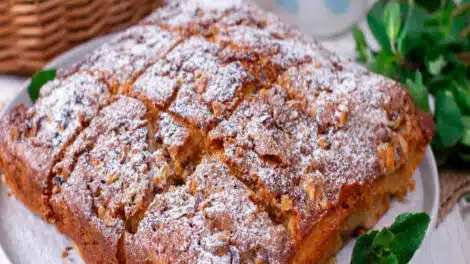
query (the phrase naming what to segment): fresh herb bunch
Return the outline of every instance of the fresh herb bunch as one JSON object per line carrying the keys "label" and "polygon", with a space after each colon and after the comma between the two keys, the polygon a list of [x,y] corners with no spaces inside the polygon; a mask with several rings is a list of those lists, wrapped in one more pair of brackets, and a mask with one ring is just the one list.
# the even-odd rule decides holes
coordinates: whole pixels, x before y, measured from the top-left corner
{"label": "fresh herb bunch", "polygon": [[372,231],[363,235],[358,238],[354,247],[351,264],[404,264],[409,262],[424,238],[430,222],[429,216],[424,213],[406,213],[398,216],[393,224],[388,228],[384,228],[380,231]]}
{"label": "fresh herb bunch", "polygon": [[364,33],[356,26],[353,31],[359,62],[366,64],[371,71],[390,77],[404,84],[408,89],[418,107],[425,111],[430,111],[429,94],[433,95],[435,102],[434,118],[436,125],[436,135],[432,143],[433,150],[440,165],[452,160],[470,162],[470,16],[470,0],[461,0],[459,5],[450,0],[410,0],[408,1],[378,1],[367,14],[367,22],[370,30],[380,46],[380,50],[372,50],[365,40]]}

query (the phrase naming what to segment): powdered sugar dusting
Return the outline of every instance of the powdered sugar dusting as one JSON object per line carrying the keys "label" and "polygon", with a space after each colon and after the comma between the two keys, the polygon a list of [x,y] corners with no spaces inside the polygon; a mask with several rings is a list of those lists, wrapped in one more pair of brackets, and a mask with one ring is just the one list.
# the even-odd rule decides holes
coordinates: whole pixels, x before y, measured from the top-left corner
{"label": "powdered sugar dusting", "polygon": [[162,61],[158,61],[142,74],[135,82],[132,89],[132,93],[142,94],[154,103],[157,107],[164,107],[168,103],[173,94],[177,91],[178,87],[178,80],[174,77],[176,76],[174,65],[170,63]]}
{"label": "powdered sugar dusting", "polygon": [[[54,181],[57,184],[65,182],[61,187],[70,190],[83,187],[73,186],[74,182],[81,182],[73,178],[82,178],[93,199],[93,203],[100,218],[110,225],[117,219],[129,219],[143,209],[147,199],[153,198],[152,172],[151,161],[153,157],[148,142],[147,121],[142,119],[147,111],[142,103],[137,100],[123,97],[116,102],[105,108],[100,113],[77,139],[68,150],[63,161],[58,163],[55,170],[58,174]],[[76,161],[74,169],[70,172],[71,164]]]}
{"label": "powdered sugar dusting", "polygon": [[208,41],[202,37],[193,36],[188,38],[174,48],[166,57],[170,62],[174,63],[180,67],[183,71],[192,72],[196,71],[197,69],[204,70],[209,70],[210,68],[218,65],[216,55],[220,49],[217,45]]}
{"label": "powdered sugar dusting", "polygon": [[243,4],[243,1],[237,0],[220,1],[204,0],[190,0],[188,1],[174,1],[164,8],[158,10],[142,22],[144,24],[157,24],[164,27],[172,29],[184,29],[197,32],[203,30],[211,24],[219,19],[229,10],[239,7]]}
{"label": "powdered sugar dusting", "polygon": [[[355,90],[351,88],[355,82],[348,80],[331,91],[316,93],[324,89],[319,87],[311,92],[316,94],[315,100],[311,102],[300,99],[288,99],[287,93],[280,88],[274,88],[249,98],[240,105],[230,119],[223,121],[208,134],[211,140],[223,141],[225,160],[237,167],[242,173],[239,178],[253,188],[263,190],[261,199],[278,206],[280,211],[284,210],[283,200],[288,199],[294,204],[290,210],[299,214],[297,219],[300,239],[311,230],[315,218],[331,205],[337,203],[342,188],[355,182],[361,184],[371,181],[385,172],[381,168],[379,148],[390,141],[391,129],[383,123],[368,122],[364,120],[360,111],[350,110],[351,105],[355,105]],[[306,102],[316,111],[305,111]],[[313,198],[310,193],[314,187],[318,193]],[[344,73],[345,78],[353,78]]]}
{"label": "powdered sugar dusting", "polygon": [[[181,78],[183,83],[187,83],[180,90],[176,99],[170,107],[170,111],[178,115],[188,119],[194,124],[204,129],[217,118],[223,116],[232,109],[237,101],[241,99],[243,86],[250,81],[251,77],[245,70],[241,63],[237,62],[223,63],[216,54],[221,50],[215,44],[209,42],[203,38],[197,37],[191,37],[176,47],[167,55],[166,59],[172,63],[179,65],[180,69],[176,76]],[[193,98],[191,103],[185,102],[189,98]]]}
{"label": "powdered sugar dusting", "polygon": [[40,97],[35,104],[28,112],[33,118],[28,122],[28,126],[37,129],[37,133],[35,137],[36,144],[53,145],[51,147],[60,148],[72,138],[83,125],[95,116],[100,106],[104,104],[106,98],[109,94],[108,89],[101,80],[85,73],[77,73],[63,80],[56,80],[48,83],[42,88]]}
{"label": "powdered sugar dusting", "polygon": [[194,85],[183,85],[179,91],[176,99],[172,104],[169,109],[169,111],[186,119],[191,123],[201,128],[206,129],[215,121],[215,118],[211,112],[208,106],[198,100]]}
{"label": "powdered sugar dusting", "polygon": [[325,67],[313,64],[306,64],[299,67],[295,67],[289,68],[279,80],[287,90],[291,98],[305,98],[308,102],[307,107],[307,111],[315,113],[316,118],[319,123],[334,123],[338,116],[347,112],[348,117],[352,118],[356,121],[369,122],[386,125],[390,123],[387,112],[385,107],[390,103],[390,90],[397,86],[395,82],[382,76],[367,72],[362,68],[347,62],[338,62],[335,67]]}
{"label": "powdered sugar dusting", "polygon": [[[249,200],[250,192],[243,184],[230,175],[227,167],[219,162],[206,160],[199,165],[193,175],[189,177],[187,185],[173,189],[162,195],[157,196],[142,222],[136,235],[127,242],[140,241],[138,252],[147,253],[151,259],[163,258],[175,263],[191,262],[198,263],[246,263],[252,263],[259,261],[274,263],[284,263],[288,258],[292,250],[286,230],[280,226],[273,225],[266,213],[259,212],[256,205]],[[155,245],[156,240],[160,246],[147,248],[146,245]]]}
{"label": "powdered sugar dusting", "polygon": [[223,103],[224,102],[233,100],[234,97],[236,97],[236,92],[241,90],[244,79],[245,81],[248,77],[248,73],[244,70],[242,65],[238,62],[234,62],[229,64],[225,66],[214,68],[206,73],[204,73],[204,76],[207,76],[208,80],[207,86],[203,94],[203,98],[205,101],[210,103],[215,101]]}
{"label": "powdered sugar dusting", "polygon": [[115,81],[119,83],[124,83],[129,81],[139,73],[169,51],[180,39],[179,34],[164,31],[154,26],[143,26],[135,26],[121,34],[113,41],[96,50],[81,63],[79,65],[79,70],[89,70],[107,73]]}
{"label": "powdered sugar dusting", "polygon": [[287,106],[285,100],[278,106],[274,106],[267,102],[263,102],[263,98],[257,97],[255,101],[244,101],[229,119],[221,122],[217,128],[209,133],[209,137],[213,140],[224,140],[225,154],[229,160],[241,168],[245,182],[255,182],[262,185],[272,193],[271,198],[277,199],[286,194],[295,194],[295,185],[299,180],[300,175],[293,172],[298,164],[300,155],[299,150],[295,148],[299,145],[296,140],[308,139],[307,136],[301,135],[301,132],[308,133],[315,133],[315,125],[310,123],[311,129],[304,131],[298,131],[297,128],[308,128],[300,125],[308,120],[301,120],[298,112]]}
{"label": "powdered sugar dusting", "polygon": [[319,52],[323,51],[314,43],[300,41],[299,39],[292,39],[288,36],[284,36],[278,32],[270,31],[268,27],[262,29],[250,26],[238,25],[236,26],[222,27],[216,38],[220,43],[230,43],[236,47],[256,52],[262,55],[267,56],[276,64],[283,68],[300,64],[305,62],[309,62],[313,60],[316,64],[327,65],[331,65],[331,61],[333,56],[326,52]]}
{"label": "powdered sugar dusting", "polygon": [[188,129],[178,122],[170,115],[167,113],[162,113],[159,118],[157,125],[157,130],[156,137],[161,140],[164,146],[183,146],[189,136],[189,132]]}

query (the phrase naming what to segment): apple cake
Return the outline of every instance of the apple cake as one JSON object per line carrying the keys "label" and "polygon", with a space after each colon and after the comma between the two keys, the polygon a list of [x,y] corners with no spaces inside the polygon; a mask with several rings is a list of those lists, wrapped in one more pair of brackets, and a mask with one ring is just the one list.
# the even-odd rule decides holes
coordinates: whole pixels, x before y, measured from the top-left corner
{"label": "apple cake", "polygon": [[125,31],[70,67],[58,70],[57,78],[41,88],[39,99],[31,106],[17,105],[0,119],[0,163],[13,194],[32,211],[52,224],[75,242],[86,263],[323,263],[329,261],[349,237],[373,226],[388,209],[392,195],[400,200],[415,187],[412,177],[434,133],[432,118],[418,110],[408,92],[397,82],[373,73],[322,48],[316,41],[285,25],[275,16],[262,10],[249,1],[186,0],[171,2],[156,11],[137,25]]}

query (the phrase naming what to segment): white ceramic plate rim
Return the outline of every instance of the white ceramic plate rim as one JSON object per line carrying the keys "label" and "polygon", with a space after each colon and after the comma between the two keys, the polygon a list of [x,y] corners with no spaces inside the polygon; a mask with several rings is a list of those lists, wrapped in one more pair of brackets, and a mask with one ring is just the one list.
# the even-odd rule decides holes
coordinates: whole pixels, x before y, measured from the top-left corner
{"label": "white ceramic plate rim", "polygon": [[[423,244],[428,240],[432,231],[436,227],[439,204],[439,184],[437,167],[433,153],[430,147],[428,147],[423,157],[423,160],[420,166],[427,165],[431,175],[425,177],[429,177],[429,181],[432,181],[434,194],[432,208],[430,216],[431,220],[429,227],[426,233],[425,241],[423,241]],[[69,66],[71,61],[77,61],[84,54],[98,47],[112,38],[115,34],[112,34],[92,40],[73,49],[59,56],[44,67],[44,69],[59,68]],[[31,79],[28,79],[23,85],[21,90],[17,95],[5,108],[0,114],[0,116],[11,109],[16,105],[22,103],[27,104],[31,104],[27,89]],[[0,263],[9,263],[7,259],[3,260],[2,258],[4,254],[0,245]]]}

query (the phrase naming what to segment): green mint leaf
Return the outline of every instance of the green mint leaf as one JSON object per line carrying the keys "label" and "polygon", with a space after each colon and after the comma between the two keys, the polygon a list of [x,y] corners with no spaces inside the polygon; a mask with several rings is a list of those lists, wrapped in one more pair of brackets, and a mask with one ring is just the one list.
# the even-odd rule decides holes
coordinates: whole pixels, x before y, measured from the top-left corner
{"label": "green mint leaf", "polygon": [[373,263],[377,262],[384,257],[385,249],[384,247],[379,247],[381,246],[375,247],[373,245],[372,250],[372,256],[369,258],[369,262],[373,262]]}
{"label": "green mint leaf", "polygon": [[453,95],[451,91],[445,90],[440,90],[436,95],[436,109],[435,113],[436,127],[437,136],[443,147],[452,147],[459,141],[462,136],[464,132],[464,126],[462,120],[462,115]]}
{"label": "green mint leaf", "polygon": [[439,19],[440,19],[442,32],[446,35],[450,35],[453,19],[453,13],[455,6],[455,4],[450,0],[443,0],[443,2],[441,6],[440,12],[436,12]]}
{"label": "green mint leaf", "polygon": [[426,87],[424,86],[421,73],[418,70],[415,74],[415,80],[413,81],[409,79],[407,79],[405,84],[409,91],[415,103],[421,110],[425,111],[429,111],[429,95]]}
{"label": "green mint leaf", "polygon": [[465,145],[470,147],[470,116],[463,116],[462,118],[462,122],[464,126],[465,130],[465,131],[460,142],[461,143]]}
{"label": "green mint leaf", "polygon": [[379,264],[399,264],[399,262],[398,258],[395,254],[391,253],[389,255],[384,257],[380,260]]}
{"label": "green mint leaf", "polygon": [[377,231],[371,231],[371,232],[361,235],[356,241],[353,251],[352,259],[351,260],[351,264],[358,264],[369,263],[370,261],[371,256],[372,252],[372,244],[374,240],[374,239],[379,232]]}
{"label": "green mint leaf", "polygon": [[375,38],[381,46],[383,52],[392,53],[392,49],[390,39],[386,31],[385,25],[383,19],[383,13],[384,7],[382,2],[378,1],[373,7],[370,11],[367,16],[367,22],[370,29]]}
{"label": "green mint leaf", "polygon": [[433,75],[437,75],[441,73],[443,68],[445,67],[447,63],[443,56],[441,55],[436,59],[428,62],[427,67],[429,73]]}
{"label": "green mint leaf", "polygon": [[399,3],[394,1],[390,1],[386,6],[384,12],[384,20],[386,27],[386,31],[389,38],[392,42],[395,42],[399,34],[401,27],[401,20],[400,5]]}
{"label": "green mint leaf", "polygon": [[451,30],[451,34],[454,38],[458,38],[462,36],[469,25],[468,17],[470,12],[470,8],[468,8],[469,3],[461,3],[461,4],[458,9],[454,11],[455,16],[452,22]]}
{"label": "green mint leaf", "polygon": [[461,160],[465,162],[469,162],[470,160],[470,155],[469,153],[465,153],[459,152],[458,155]]}
{"label": "green mint leaf", "polygon": [[385,228],[380,231],[372,231],[361,236],[357,240],[353,250],[352,264],[379,263],[388,264],[404,264],[408,262],[420,245],[424,237],[430,222],[429,216],[424,213],[406,213],[398,216],[393,224],[389,228]]}
{"label": "green mint leaf", "polygon": [[444,87],[448,87],[452,85],[453,81],[453,79],[451,76],[443,75],[439,75],[432,78],[432,77],[428,79],[428,83],[427,81],[429,91],[431,94],[435,94]]}
{"label": "green mint leaf", "polygon": [[426,28],[424,25],[426,20],[429,15],[426,11],[418,6],[412,5],[408,5],[402,2],[401,9],[404,14],[406,14],[406,20],[398,38],[397,43],[397,48],[400,54],[406,55],[409,51],[414,49],[416,47],[422,47],[424,42],[427,40],[421,36],[426,33]]}
{"label": "green mint leaf", "polygon": [[367,43],[365,39],[365,35],[364,34],[358,26],[356,25],[353,29],[353,36],[355,41],[356,47],[356,51],[358,56],[357,61],[363,63],[367,62],[367,53],[368,47]]}
{"label": "green mint leaf", "polygon": [[392,53],[386,52],[382,50],[378,53],[374,55],[369,66],[369,69],[374,72],[380,74],[384,75],[391,78],[396,78],[398,74],[398,65],[395,57]]}
{"label": "green mint leaf", "polygon": [[48,69],[50,70],[46,70],[40,71],[34,74],[28,87],[28,92],[30,97],[33,102],[37,100],[39,96],[39,92],[42,86],[49,81],[54,80],[56,76],[56,70],[54,69]]}
{"label": "green mint leaf", "polygon": [[423,226],[427,226],[426,222],[429,217],[426,213],[404,213],[397,216],[393,224],[390,226],[389,231],[395,234],[406,232],[415,227],[414,225],[417,224]]}
{"label": "green mint leaf", "polygon": [[[432,142],[432,146],[439,164],[442,164],[451,158],[460,156],[462,160],[470,160],[470,134],[469,129],[463,127],[461,116],[470,116],[470,22],[468,18],[470,14],[470,0],[455,1],[449,0],[422,0],[406,1],[391,0],[376,2],[367,15],[367,21],[373,35],[381,47],[377,51],[366,48],[368,59],[364,61],[364,56],[358,60],[367,64],[369,70],[392,78],[402,83],[409,89],[410,93],[418,107],[424,110],[429,109],[428,94],[434,95],[436,102],[435,112],[436,134]],[[356,42],[356,46],[359,57],[361,49],[360,42]],[[359,35],[356,31],[356,40],[360,40]],[[418,70],[422,76],[415,74]],[[379,254],[382,249],[376,249]]]}
{"label": "green mint leaf", "polygon": [[405,41],[409,34],[410,28],[412,21],[414,7],[409,7],[405,5],[405,8],[401,8],[406,14],[406,19],[403,27],[397,40],[397,46],[398,52],[401,54],[405,54],[406,56],[406,49],[404,48],[408,48],[404,45],[408,44]]}
{"label": "green mint leaf", "polygon": [[394,224],[393,223],[389,230],[395,234],[393,241],[391,241],[390,246],[391,252],[398,258],[399,262],[404,264],[409,262],[415,252],[421,244],[424,238],[430,222],[430,219],[428,215],[424,213],[417,213],[413,214],[409,213],[406,213],[398,216]]}
{"label": "green mint leaf", "polygon": [[468,201],[470,204],[470,195],[468,195],[468,197],[467,195],[465,199],[467,203]]}
{"label": "green mint leaf", "polygon": [[462,118],[462,122],[464,126],[465,129],[470,129],[470,116],[463,116]]}
{"label": "green mint leaf", "polygon": [[[446,148],[442,147],[442,143],[438,142],[440,138],[436,137],[433,140],[432,144],[435,155],[436,161],[438,166],[442,166],[443,165],[448,161],[451,154],[451,149]],[[435,146],[439,144],[441,146]]]}
{"label": "green mint leaf", "polygon": [[436,10],[441,7],[442,3],[442,0],[415,0],[415,3],[420,6],[426,9],[430,12],[432,12]]}
{"label": "green mint leaf", "polygon": [[467,89],[465,89],[455,82],[450,85],[449,85],[452,89],[454,96],[459,107],[462,113],[470,113],[470,91]]}
{"label": "green mint leaf", "polygon": [[461,143],[469,147],[470,147],[470,129],[467,129],[463,134],[462,139],[461,137],[460,143]]}
{"label": "green mint leaf", "polygon": [[394,234],[387,229],[385,228],[381,230],[375,237],[372,244],[373,247],[377,247],[388,248],[390,243],[394,238]]}

